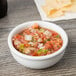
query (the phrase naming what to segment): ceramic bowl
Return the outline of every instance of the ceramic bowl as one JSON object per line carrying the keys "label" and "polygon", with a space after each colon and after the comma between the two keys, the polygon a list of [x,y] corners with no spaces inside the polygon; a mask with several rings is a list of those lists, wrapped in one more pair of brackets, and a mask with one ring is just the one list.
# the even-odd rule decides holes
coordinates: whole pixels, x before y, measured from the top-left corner
{"label": "ceramic bowl", "polygon": [[[17,62],[27,67],[35,69],[42,69],[47,68],[57,63],[62,57],[64,53],[68,43],[68,37],[65,31],[59,26],[53,23],[41,21],[28,21],[30,22],[26,22],[15,27],[10,33],[8,37],[8,45],[10,49],[10,51],[13,56]],[[33,25],[34,23],[38,23],[40,26],[53,30],[57,32],[61,35],[63,42],[63,44],[61,48],[57,51],[56,52],[49,55],[36,57],[32,56],[29,56],[21,53],[15,49],[12,43],[12,37],[16,34],[23,30],[24,29],[29,27]]]}

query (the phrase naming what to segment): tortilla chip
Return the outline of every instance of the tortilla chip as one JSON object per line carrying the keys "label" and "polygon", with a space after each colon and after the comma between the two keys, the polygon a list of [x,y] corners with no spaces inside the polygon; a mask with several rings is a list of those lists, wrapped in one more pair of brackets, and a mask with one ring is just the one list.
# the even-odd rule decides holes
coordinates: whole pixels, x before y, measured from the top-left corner
{"label": "tortilla chip", "polygon": [[57,0],[58,3],[60,7],[61,8],[72,4],[71,0]]}
{"label": "tortilla chip", "polygon": [[76,5],[73,5],[65,11],[69,12],[75,12],[76,14]]}
{"label": "tortilla chip", "polygon": [[75,12],[76,14],[76,0],[72,0],[72,5],[65,11],[70,12]]}
{"label": "tortilla chip", "polygon": [[69,6],[64,6],[64,7],[59,10],[62,10],[64,12],[65,12],[73,5],[67,5]]}
{"label": "tortilla chip", "polygon": [[76,0],[45,0],[45,4],[46,5],[42,6],[42,8],[46,14],[48,18],[49,17],[54,18],[56,17],[59,17],[65,14],[65,12],[76,12]]}
{"label": "tortilla chip", "polygon": [[56,0],[45,0],[46,5],[52,8],[59,8],[59,6]]}
{"label": "tortilla chip", "polygon": [[55,8],[49,8],[51,7],[44,5],[46,6],[42,6],[43,11],[45,12],[47,16],[50,15],[50,11],[51,11]]}
{"label": "tortilla chip", "polygon": [[62,16],[64,14],[61,10],[53,9],[55,8],[50,8],[46,6],[44,6],[42,7],[48,18],[49,17],[54,18],[60,16]]}
{"label": "tortilla chip", "polygon": [[53,18],[59,17],[64,15],[64,11],[63,13],[61,10],[57,10],[59,11],[56,11],[48,16],[48,17]]}

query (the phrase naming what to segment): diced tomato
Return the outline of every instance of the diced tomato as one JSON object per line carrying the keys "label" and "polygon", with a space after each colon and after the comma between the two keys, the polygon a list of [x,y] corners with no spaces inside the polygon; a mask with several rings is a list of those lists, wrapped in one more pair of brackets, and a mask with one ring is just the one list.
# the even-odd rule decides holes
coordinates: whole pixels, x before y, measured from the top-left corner
{"label": "diced tomato", "polygon": [[38,23],[36,23],[31,27],[34,29],[38,29],[39,27]]}
{"label": "diced tomato", "polygon": [[30,35],[34,36],[34,33],[30,33]]}
{"label": "diced tomato", "polygon": [[60,46],[59,43],[55,43],[55,45],[53,47],[54,51],[56,51],[61,48],[61,44]]}
{"label": "diced tomato", "polygon": [[23,38],[22,37],[21,35],[17,34],[13,37],[14,40],[19,39]]}
{"label": "diced tomato", "polygon": [[52,46],[55,45],[56,41],[54,40],[52,40],[50,41]]}
{"label": "diced tomato", "polygon": [[48,50],[47,55],[51,54],[51,51],[49,51]]}
{"label": "diced tomato", "polygon": [[46,36],[43,34],[42,38],[43,40],[46,39]]}
{"label": "diced tomato", "polygon": [[53,48],[50,41],[47,41],[45,44],[45,48],[48,49],[52,49]]}
{"label": "diced tomato", "polygon": [[63,42],[61,39],[57,39],[57,41],[61,46]]}
{"label": "diced tomato", "polygon": [[27,30],[24,30],[23,34],[25,35],[26,34],[30,34],[31,33],[29,29],[25,29]]}
{"label": "diced tomato", "polygon": [[51,49],[53,47],[49,44],[45,44],[45,49]]}
{"label": "diced tomato", "polygon": [[25,47],[30,47],[30,44],[24,44]]}
{"label": "diced tomato", "polygon": [[37,51],[33,51],[35,52],[31,53],[32,56],[38,56]]}
{"label": "diced tomato", "polygon": [[36,42],[34,45],[35,49],[36,48],[38,47],[38,43]]}
{"label": "diced tomato", "polygon": [[54,32],[53,31],[52,36],[55,36],[59,34],[55,32]]}

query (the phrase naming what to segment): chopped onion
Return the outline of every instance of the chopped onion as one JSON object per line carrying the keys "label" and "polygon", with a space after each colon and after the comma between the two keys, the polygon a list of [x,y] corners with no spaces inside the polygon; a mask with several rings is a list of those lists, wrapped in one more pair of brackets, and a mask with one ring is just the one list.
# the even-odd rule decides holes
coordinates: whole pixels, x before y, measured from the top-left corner
{"label": "chopped onion", "polygon": [[31,41],[32,39],[32,35],[25,35],[25,40]]}
{"label": "chopped onion", "polygon": [[40,38],[39,37],[38,42],[41,42],[43,40]]}
{"label": "chopped onion", "polygon": [[30,44],[32,46],[34,46],[34,43],[32,42],[27,43]]}
{"label": "chopped onion", "polygon": [[20,43],[20,41],[16,40],[14,42],[15,45],[19,45]]}
{"label": "chopped onion", "polygon": [[34,33],[37,31],[35,29],[31,29],[31,32]]}
{"label": "chopped onion", "polygon": [[27,47],[24,51],[25,54],[29,54],[30,53],[30,49],[28,48]]}
{"label": "chopped onion", "polygon": [[44,32],[45,35],[51,36],[53,34],[47,30],[47,31]]}
{"label": "chopped onion", "polygon": [[44,47],[42,43],[39,43],[38,47],[39,49],[43,49]]}
{"label": "chopped onion", "polygon": [[35,51],[35,48],[31,47],[28,49]]}

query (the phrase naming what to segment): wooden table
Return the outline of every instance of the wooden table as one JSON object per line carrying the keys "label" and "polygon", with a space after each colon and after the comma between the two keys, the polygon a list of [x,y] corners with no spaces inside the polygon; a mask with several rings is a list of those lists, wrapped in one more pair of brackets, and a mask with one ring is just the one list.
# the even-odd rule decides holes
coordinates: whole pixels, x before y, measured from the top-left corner
{"label": "wooden table", "polygon": [[20,24],[27,21],[36,20],[41,20],[40,17],[40,16],[35,5],[33,0],[8,0],[8,15],[4,18],[0,19],[0,76],[76,76],[76,20],[74,19],[75,20],[61,21],[53,22],[55,23],[62,27],[67,33],[69,37],[69,44],[65,53],[64,57],[55,65],[47,69],[41,70],[33,70],[25,67],[19,64],[15,61],[10,53],[7,42],[7,38],[9,33],[13,28],[19,24]]}

